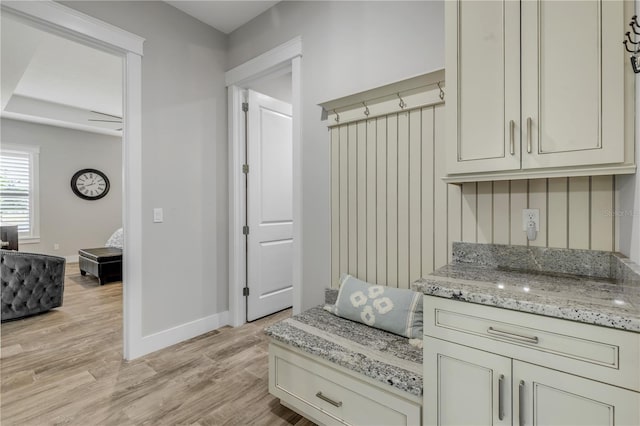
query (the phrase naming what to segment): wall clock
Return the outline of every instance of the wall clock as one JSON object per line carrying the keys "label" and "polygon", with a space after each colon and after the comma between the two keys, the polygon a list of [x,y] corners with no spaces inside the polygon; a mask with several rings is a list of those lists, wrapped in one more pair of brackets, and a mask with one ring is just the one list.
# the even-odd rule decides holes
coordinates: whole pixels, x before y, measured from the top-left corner
{"label": "wall clock", "polygon": [[106,196],[110,188],[110,183],[106,175],[99,170],[86,168],[76,172],[71,179],[71,187],[74,193],[80,198],[88,200],[97,200]]}

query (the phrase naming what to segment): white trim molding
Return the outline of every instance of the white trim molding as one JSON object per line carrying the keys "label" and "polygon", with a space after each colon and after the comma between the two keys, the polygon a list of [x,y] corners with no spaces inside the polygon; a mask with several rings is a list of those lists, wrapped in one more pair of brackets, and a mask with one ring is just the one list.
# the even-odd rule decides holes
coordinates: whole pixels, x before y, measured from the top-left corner
{"label": "white trim molding", "polygon": [[142,68],[143,38],[50,0],[29,2],[15,1],[4,1],[0,4],[3,13],[10,13],[49,32],[98,48],[110,51],[123,56],[123,132],[122,136],[124,180],[123,185],[123,214],[124,244],[127,248],[123,254],[123,354],[125,359],[130,360],[160,348],[157,344],[149,344],[147,338],[142,335],[142,288],[143,283],[142,254],[142,103]]}
{"label": "white trim molding", "polygon": [[153,352],[158,350],[184,341],[203,334],[217,329],[228,324],[229,311],[225,311],[202,318],[149,335],[143,337],[137,350],[144,354]]}
{"label": "white trim molding", "polygon": [[292,59],[302,55],[302,41],[301,37],[297,37],[276,47],[230,70],[225,73],[226,86],[237,85],[241,86],[248,81],[258,79],[275,71],[281,67],[285,67],[289,66]]}
{"label": "white trim molding", "polygon": [[50,0],[41,0],[39,1],[3,1],[1,5],[3,10],[9,11],[30,21],[44,25],[54,32],[59,32],[64,36],[73,35],[93,43],[98,42],[106,47],[129,52],[142,56],[144,38],[60,4]]}
{"label": "white trim molding", "polygon": [[246,320],[245,298],[242,294],[245,266],[244,240],[242,234],[244,203],[244,177],[242,171],[242,165],[244,161],[244,123],[242,115],[243,89],[247,83],[287,69],[292,71],[293,150],[293,231],[293,313],[300,312],[302,305],[302,189],[301,181],[302,175],[302,97],[301,93],[302,41],[301,37],[297,37],[228,71],[225,75],[228,91],[229,174],[229,324],[235,327],[244,324]]}

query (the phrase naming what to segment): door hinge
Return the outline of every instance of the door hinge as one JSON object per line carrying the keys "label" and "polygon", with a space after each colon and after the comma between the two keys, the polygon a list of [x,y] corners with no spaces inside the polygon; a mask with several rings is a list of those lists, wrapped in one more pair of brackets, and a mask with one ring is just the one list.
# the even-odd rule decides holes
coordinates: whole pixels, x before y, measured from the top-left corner
{"label": "door hinge", "polygon": [[248,174],[249,172],[249,165],[247,164],[243,164],[242,167],[242,171],[244,174]]}
{"label": "door hinge", "polygon": [[244,235],[249,235],[249,226],[243,226],[243,227],[242,231]]}
{"label": "door hinge", "polygon": [[243,296],[249,296],[249,287],[244,287],[243,290]]}
{"label": "door hinge", "polygon": [[242,110],[243,112],[247,112],[249,108],[249,104],[247,102],[243,102],[242,105]]}

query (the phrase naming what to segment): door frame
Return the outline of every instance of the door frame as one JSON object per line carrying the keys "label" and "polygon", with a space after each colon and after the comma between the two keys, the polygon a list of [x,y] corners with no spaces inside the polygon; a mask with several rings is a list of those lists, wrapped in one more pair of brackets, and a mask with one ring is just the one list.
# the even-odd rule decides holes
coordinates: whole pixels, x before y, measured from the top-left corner
{"label": "door frame", "polygon": [[119,56],[123,59],[123,129],[122,140],[123,194],[122,221],[124,230],[123,275],[123,356],[127,361],[146,354],[142,333],[142,187],[142,59],[144,38],[50,0],[30,2],[16,1],[3,1],[0,5],[2,13],[7,13],[43,30]]}
{"label": "door frame", "polygon": [[302,183],[302,147],[301,143],[302,117],[301,75],[302,57],[302,37],[296,37],[226,72],[225,79],[228,90],[229,176],[229,324],[236,327],[246,323],[245,306],[245,297],[242,293],[244,282],[246,255],[244,249],[244,236],[241,229],[244,224],[244,177],[242,171],[244,160],[244,121],[242,108],[244,84],[290,67],[292,74],[292,91],[293,197],[293,310],[294,314],[300,313],[302,305]]}

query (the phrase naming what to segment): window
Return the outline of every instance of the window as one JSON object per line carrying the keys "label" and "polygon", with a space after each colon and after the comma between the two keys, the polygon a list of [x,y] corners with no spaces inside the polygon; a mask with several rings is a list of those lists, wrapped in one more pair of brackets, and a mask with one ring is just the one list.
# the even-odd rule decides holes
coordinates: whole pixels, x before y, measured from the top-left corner
{"label": "window", "polygon": [[39,147],[21,146],[12,146],[3,143],[0,147],[0,225],[17,225],[21,243],[35,242],[39,241],[38,187]]}

